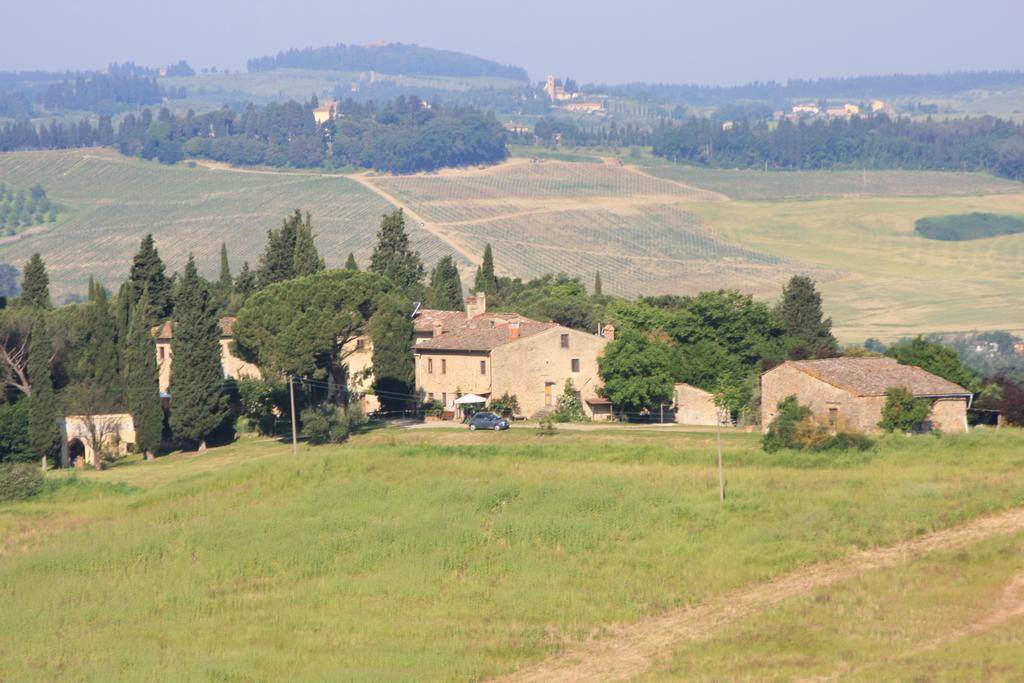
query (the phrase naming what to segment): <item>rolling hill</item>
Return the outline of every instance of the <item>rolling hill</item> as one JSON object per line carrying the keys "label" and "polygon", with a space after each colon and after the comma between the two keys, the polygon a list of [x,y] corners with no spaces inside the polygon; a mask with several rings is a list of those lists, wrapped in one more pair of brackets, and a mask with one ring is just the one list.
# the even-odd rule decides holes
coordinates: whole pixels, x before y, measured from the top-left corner
{"label": "rolling hill", "polygon": [[1024,214],[1024,185],[977,174],[887,171],[881,172],[765,173],[692,169],[665,165],[642,167],[594,158],[579,162],[518,158],[497,166],[404,176],[229,168],[213,164],[159,165],[96,149],[62,152],[0,154],[0,182],[27,188],[38,182],[68,211],[57,222],[28,230],[19,238],[0,242],[0,260],[19,266],[37,250],[48,263],[56,299],[82,290],[91,275],[113,286],[123,278],[140,237],[151,231],[173,270],[193,251],[206,274],[214,275],[220,243],[226,240],[233,268],[258,260],[266,232],[296,207],[312,212],[319,245],[329,266],[340,266],[351,250],[363,265],[368,260],[381,214],[398,206],[407,211],[410,236],[428,264],[451,252],[468,285],[486,243],[493,244],[499,272],[526,278],[549,272],[567,272],[589,283],[599,270],[608,294],[690,294],[716,288],[737,288],[772,299],[792,273],[809,273],[821,283],[827,309],[842,340],[891,339],[922,332],[994,329],[1022,330],[1018,303],[1024,295],[1024,234],[954,243],[927,240],[914,233],[914,221],[926,215],[977,213]]}

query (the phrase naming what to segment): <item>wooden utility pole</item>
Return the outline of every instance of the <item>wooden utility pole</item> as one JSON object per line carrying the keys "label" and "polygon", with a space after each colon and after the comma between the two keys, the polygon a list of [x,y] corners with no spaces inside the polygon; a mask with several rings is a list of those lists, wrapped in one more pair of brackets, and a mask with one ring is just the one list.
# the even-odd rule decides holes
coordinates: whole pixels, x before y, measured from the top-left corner
{"label": "wooden utility pole", "polygon": [[289,380],[290,394],[291,416],[292,439],[293,455],[297,455],[297,433],[296,410],[294,387],[294,377],[290,375]]}
{"label": "wooden utility pole", "polygon": [[718,418],[716,422],[717,424],[716,432],[717,450],[718,464],[720,487],[720,503],[724,503],[725,498],[724,477],[721,441],[721,410],[719,410]]}

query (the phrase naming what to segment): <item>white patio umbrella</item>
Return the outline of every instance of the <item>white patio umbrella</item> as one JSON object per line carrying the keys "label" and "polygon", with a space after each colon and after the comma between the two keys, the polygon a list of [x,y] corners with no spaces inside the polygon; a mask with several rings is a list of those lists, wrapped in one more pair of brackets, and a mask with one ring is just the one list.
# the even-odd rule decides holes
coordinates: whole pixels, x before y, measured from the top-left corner
{"label": "white patio umbrella", "polygon": [[486,403],[487,399],[478,395],[472,394],[467,394],[456,399],[452,402],[456,405],[481,404]]}

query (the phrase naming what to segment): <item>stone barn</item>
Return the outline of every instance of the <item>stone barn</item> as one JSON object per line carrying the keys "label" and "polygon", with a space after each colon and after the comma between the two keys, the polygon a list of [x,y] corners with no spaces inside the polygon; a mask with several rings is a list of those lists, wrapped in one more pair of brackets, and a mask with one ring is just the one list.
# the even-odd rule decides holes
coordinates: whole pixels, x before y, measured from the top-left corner
{"label": "stone barn", "polygon": [[84,464],[95,465],[96,450],[114,450],[120,455],[125,455],[136,438],[132,415],[125,413],[116,414],[74,415],[63,417],[58,420],[61,436],[61,467],[74,466],[80,457]]}
{"label": "stone barn", "polygon": [[709,392],[685,383],[678,383],[674,385],[673,398],[673,409],[675,413],[675,421],[679,424],[701,426],[713,426],[717,424],[726,424],[729,420],[729,415],[715,404],[713,395]]}
{"label": "stone barn", "polygon": [[887,389],[906,386],[915,397],[932,401],[931,415],[921,427],[954,433],[967,431],[967,413],[973,394],[964,388],[915,366],[903,365],[891,358],[837,358],[805,361],[789,361],[761,375],[762,429],[767,430],[776,415],[778,402],[794,395],[799,403],[809,407],[815,415],[854,430],[865,432],[878,432]]}

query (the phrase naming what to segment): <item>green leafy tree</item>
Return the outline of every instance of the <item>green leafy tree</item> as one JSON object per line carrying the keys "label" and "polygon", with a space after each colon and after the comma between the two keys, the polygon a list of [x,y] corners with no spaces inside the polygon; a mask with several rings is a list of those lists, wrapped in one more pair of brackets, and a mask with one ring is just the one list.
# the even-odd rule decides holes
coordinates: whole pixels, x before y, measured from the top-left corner
{"label": "green leafy tree", "polygon": [[600,375],[604,385],[600,390],[601,395],[608,399],[622,411],[633,413],[649,410],[670,401],[674,386],[670,350],[666,342],[649,334],[630,329],[626,329],[605,347],[604,354],[598,359]]}
{"label": "green leafy tree", "polygon": [[159,382],[159,372],[156,360],[156,346],[145,313],[148,308],[148,291],[144,293],[131,318],[124,357],[124,377],[127,409],[133,418],[136,435],[136,447],[151,460],[161,443],[164,415],[160,399]]}
{"label": "green leafy tree", "polygon": [[269,373],[307,378],[324,379],[333,374],[339,385],[344,386],[342,366],[348,344],[364,332],[368,321],[376,311],[380,298],[391,287],[383,278],[373,273],[341,270],[325,272],[276,284],[254,294],[240,311],[234,328],[235,344],[240,356],[257,364]]}
{"label": "green leafy tree", "polygon": [[400,410],[408,406],[413,399],[414,385],[414,361],[410,350],[413,343],[413,324],[410,314],[412,307],[408,299],[396,292],[381,298],[379,307],[369,322],[368,331],[373,343],[372,363],[374,375],[374,390],[384,409],[390,411]]}
{"label": "green leafy tree", "polygon": [[422,300],[423,282],[425,271],[419,252],[412,250],[406,230],[403,210],[399,209],[383,216],[377,236],[377,242],[371,257],[370,271],[382,276],[411,299]]}
{"label": "green leafy tree", "polygon": [[34,253],[27,262],[24,269],[24,277],[22,286],[21,303],[27,306],[42,309],[48,309],[52,308],[49,290],[49,280],[43,260],[39,253]]}
{"label": "green leafy tree", "polygon": [[799,430],[800,425],[810,420],[813,414],[809,407],[800,405],[795,395],[784,399],[777,404],[777,414],[762,439],[762,448],[768,452],[774,452],[784,448],[800,448]]}
{"label": "green leafy tree", "polygon": [[133,295],[133,306],[142,296],[144,291],[148,290],[150,302],[147,318],[150,324],[155,324],[169,315],[172,307],[172,285],[166,274],[165,266],[159,255],[152,234],[147,234],[143,239],[138,250],[133,259],[129,278],[131,283]]}
{"label": "green leafy tree", "polygon": [[346,270],[356,271],[360,269],[359,268],[355,258],[354,253],[350,252],[344,266]]}
{"label": "green leafy tree", "polygon": [[564,385],[563,392],[558,398],[556,412],[550,417],[557,422],[584,422],[588,420],[580,398],[571,379],[567,379]]}
{"label": "green leafy tree", "polygon": [[491,245],[488,243],[485,247],[481,263],[476,273],[474,284],[474,290],[478,292],[483,292],[489,296],[497,293],[497,283],[495,273],[494,259]]}
{"label": "green leafy tree", "polygon": [[310,214],[307,211],[304,221],[296,225],[295,249],[293,259],[293,270],[295,278],[313,274],[324,270],[324,261],[320,256],[315,246]]}
{"label": "green leafy tree", "polygon": [[32,460],[34,456],[31,447],[28,427],[30,399],[23,398],[15,402],[0,404],[0,463]]}
{"label": "green leafy tree", "polygon": [[839,350],[838,343],[831,331],[831,319],[824,318],[821,305],[822,301],[821,296],[817,291],[813,280],[806,276],[797,275],[792,277],[783,290],[783,297],[777,312],[785,330],[787,354],[788,358],[796,360],[833,357],[837,355]]}
{"label": "green leafy tree", "polygon": [[938,343],[926,340],[921,335],[911,341],[892,345],[885,351],[885,355],[895,359],[901,364],[917,366],[971,391],[976,392],[980,390],[980,379],[962,363],[960,356],[956,350]]}
{"label": "green leafy tree", "polygon": [[57,421],[59,414],[58,404],[54,391],[51,363],[52,343],[47,327],[46,317],[40,312],[33,325],[28,353],[28,361],[27,365],[31,387],[28,422],[29,440],[32,453],[40,459],[45,469],[49,458],[56,450],[60,437]]}
{"label": "green leafy tree", "polygon": [[283,220],[281,228],[274,230],[268,230],[266,247],[260,259],[260,264],[256,271],[259,287],[263,288],[275,283],[295,278],[295,253],[298,228],[302,223],[301,213],[297,208],[293,215]]}
{"label": "green leafy tree", "polygon": [[931,412],[931,403],[926,400],[916,398],[908,387],[891,387],[886,392],[886,400],[882,410],[882,419],[878,426],[888,432],[911,432],[915,426],[925,420]]}
{"label": "green leafy tree", "polygon": [[461,279],[457,268],[451,255],[440,258],[431,273],[429,294],[427,302],[427,307],[441,310],[458,311],[464,309],[464,304]]}
{"label": "green leafy tree", "polygon": [[228,397],[224,391],[221,361],[220,331],[216,313],[211,307],[207,287],[198,275],[194,258],[190,255],[182,278],[175,309],[176,319],[173,331],[174,339],[174,359],[170,390],[171,396],[170,427],[176,439],[204,450],[206,438],[224,422],[228,415]]}

